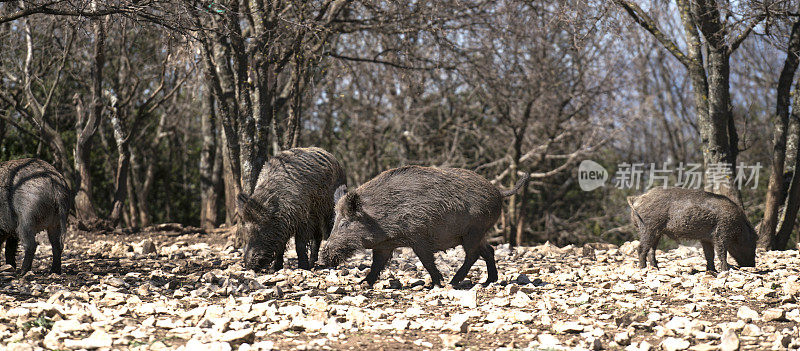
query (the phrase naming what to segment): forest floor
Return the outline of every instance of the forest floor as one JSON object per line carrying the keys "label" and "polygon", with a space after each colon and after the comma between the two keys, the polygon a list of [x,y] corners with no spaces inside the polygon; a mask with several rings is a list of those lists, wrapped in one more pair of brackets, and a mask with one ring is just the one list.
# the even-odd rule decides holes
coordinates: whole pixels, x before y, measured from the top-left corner
{"label": "forest floor", "polygon": [[[374,288],[359,285],[371,260],[369,252],[361,253],[336,270],[300,271],[291,249],[284,271],[257,275],[240,267],[241,254],[232,248],[225,230],[203,233],[164,232],[131,234],[68,233],[64,258],[64,275],[49,274],[50,248],[42,239],[33,272],[18,278],[9,265],[0,268],[0,349],[15,350],[50,349],[118,349],[141,350],[182,349],[242,350],[331,349],[365,350],[398,349],[485,349],[732,350],[800,348],[799,259],[797,251],[759,253],[757,268],[734,269],[720,274],[707,273],[701,250],[685,246],[658,254],[660,269],[637,269],[634,242],[618,247],[606,244],[559,248],[547,244],[534,247],[510,249],[506,244],[495,248],[501,281],[486,287],[476,283],[485,279],[485,264],[480,260],[470,272],[470,281],[458,287],[428,288],[430,277],[410,250],[398,250]],[[464,254],[459,248],[437,254],[437,264],[447,280],[460,265]]]}

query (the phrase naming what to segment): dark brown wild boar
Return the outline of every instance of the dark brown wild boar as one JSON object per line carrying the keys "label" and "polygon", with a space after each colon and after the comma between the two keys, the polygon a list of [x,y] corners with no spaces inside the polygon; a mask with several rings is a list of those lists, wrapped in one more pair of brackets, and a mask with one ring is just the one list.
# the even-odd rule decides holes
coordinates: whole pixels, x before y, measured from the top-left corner
{"label": "dark brown wild boar", "polygon": [[[265,269],[272,263],[275,270],[283,268],[283,256],[288,242],[291,237],[295,238],[297,254],[300,268],[309,269],[318,256],[320,242],[324,236],[330,232],[334,214],[334,195],[338,188],[343,187],[346,181],[343,170],[335,157],[322,148],[296,148],[284,151],[269,159],[261,171],[253,193],[250,197],[243,195],[238,196],[239,211],[244,221],[239,227],[241,237],[245,239],[244,266],[257,271]],[[309,261],[309,243],[311,260]]]}
{"label": "dark brown wild boar", "polygon": [[0,242],[5,241],[5,252],[6,262],[16,268],[16,254],[18,245],[21,240],[25,252],[21,272],[24,273],[30,271],[37,245],[35,237],[37,233],[46,230],[52,247],[53,258],[51,272],[61,273],[61,257],[63,249],[63,237],[67,227],[67,218],[71,199],[69,189],[62,175],[50,163],[37,159],[19,159],[0,163]]}
{"label": "dark brown wild boar", "polygon": [[631,208],[631,220],[640,235],[639,258],[639,268],[646,268],[648,261],[651,266],[656,267],[655,251],[661,236],[665,235],[677,241],[684,239],[698,240],[701,242],[709,271],[716,271],[714,259],[715,255],[721,260],[721,270],[728,270],[727,253],[731,254],[740,266],[755,266],[757,236],[741,207],[725,196],[695,189],[673,188],[655,188],[642,195],[628,197],[627,201]]}
{"label": "dark brown wild boar", "polygon": [[502,197],[515,193],[529,177],[523,177],[513,190],[502,192],[483,177],[472,171],[463,169],[408,166],[386,171],[341,198],[337,203],[337,210],[334,228],[320,255],[319,265],[323,267],[334,267],[360,249],[373,249],[373,262],[365,281],[372,286],[392,255],[393,250],[399,247],[411,247],[431,276],[434,285],[440,285],[443,278],[434,261],[434,253],[462,245],[466,255],[465,261],[452,279],[451,284],[455,285],[463,280],[471,267],[480,256],[486,261],[488,273],[487,284],[498,279],[493,248],[486,242],[485,235],[497,220],[501,212]]}

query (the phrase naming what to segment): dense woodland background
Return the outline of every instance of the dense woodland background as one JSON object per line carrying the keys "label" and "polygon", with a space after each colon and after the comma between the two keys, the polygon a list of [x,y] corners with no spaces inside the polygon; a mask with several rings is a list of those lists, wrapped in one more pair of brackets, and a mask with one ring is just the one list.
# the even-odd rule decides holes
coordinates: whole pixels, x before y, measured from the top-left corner
{"label": "dense woodland background", "polygon": [[800,202],[800,177],[793,177],[800,139],[800,3],[794,0],[730,1],[706,0],[571,0],[539,1],[427,0],[410,1],[328,0],[138,1],[24,0],[0,2],[0,161],[24,157],[43,157],[62,171],[75,191],[75,214],[80,228],[137,228],[167,221],[205,227],[236,224],[235,194],[250,192],[262,164],[273,153],[295,146],[320,146],[332,152],[343,164],[353,187],[388,168],[411,164],[472,168],[504,188],[516,183],[519,171],[532,172],[532,180],[522,193],[509,199],[494,237],[513,245],[547,241],[563,244],[600,240],[616,242],[633,238],[625,197],[645,189],[616,190],[611,179],[604,189],[581,192],[576,179],[577,163],[588,158],[607,166],[612,178],[619,162],[665,163],[672,169],[681,162],[763,164],[758,189],[719,190],[743,205],[754,224],[759,224],[762,247],[788,248]]}

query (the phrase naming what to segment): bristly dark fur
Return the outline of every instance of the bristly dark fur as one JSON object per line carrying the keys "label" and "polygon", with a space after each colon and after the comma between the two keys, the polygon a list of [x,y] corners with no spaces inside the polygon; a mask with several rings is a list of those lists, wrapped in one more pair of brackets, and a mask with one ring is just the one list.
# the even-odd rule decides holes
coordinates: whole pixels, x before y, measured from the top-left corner
{"label": "bristly dark fur", "polygon": [[656,268],[655,250],[662,235],[666,235],[675,240],[689,239],[701,242],[709,271],[716,271],[714,259],[715,255],[720,259],[720,270],[728,270],[727,256],[729,252],[740,266],[754,266],[757,236],[741,207],[726,197],[701,190],[678,188],[655,188],[642,195],[627,198],[631,211],[631,221],[637,229],[640,237],[639,258],[639,267],[644,268],[649,264]]}
{"label": "bristly dark fur", "polygon": [[244,256],[246,267],[257,270],[266,269],[272,262],[274,270],[282,268],[285,247],[291,237],[295,238],[300,268],[310,269],[313,262],[317,260],[320,242],[330,231],[334,213],[334,194],[345,182],[344,171],[333,155],[320,148],[296,148],[284,151],[270,159],[263,167],[252,195],[248,196],[242,195],[238,197],[239,212],[245,222],[240,230],[247,243],[247,249]]}
{"label": "bristly dark fur", "polygon": [[497,281],[497,272],[492,248],[485,240],[486,233],[496,222],[501,212],[502,198],[501,192],[487,180],[473,171],[453,168],[435,168],[415,166],[407,166],[386,171],[342,197],[337,204],[337,214],[333,232],[321,252],[319,265],[325,267],[335,266],[361,248],[373,249],[372,267],[365,280],[370,284],[374,283],[397,247],[411,247],[420,259],[436,285],[441,285],[442,276],[435,265],[433,253],[461,245],[467,254],[465,261],[450,283],[456,284],[463,280],[471,266],[480,256],[487,262],[488,274],[487,282]]}
{"label": "bristly dark fur", "polygon": [[67,228],[67,218],[71,202],[70,192],[63,176],[50,164],[38,159],[21,159],[0,163],[0,241],[5,241],[6,263],[16,267],[16,253],[20,240],[25,250],[21,273],[30,271],[37,245],[35,238],[37,233],[46,230],[53,250],[53,259],[51,272],[61,273],[61,257],[63,249],[63,238]]}

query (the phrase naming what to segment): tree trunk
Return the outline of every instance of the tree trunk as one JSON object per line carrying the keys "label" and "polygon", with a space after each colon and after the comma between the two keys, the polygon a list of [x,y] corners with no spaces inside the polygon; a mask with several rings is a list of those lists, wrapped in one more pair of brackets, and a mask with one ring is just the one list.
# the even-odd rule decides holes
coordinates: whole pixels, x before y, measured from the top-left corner
{"label": "tree trunk", "polygon": [[114,185],[114,196],[112,204],[112,210],[109,219],[112,226],[116,227],[123,213],[127,187],[128,183],[127,177],[129,172],[130,153],[127,139],[115,107],[112,106],[111,122],[113,130],[114,138],[117,148],[118,156],[118,160]]}
{"label": "tree trunk", "polygon": [[76,131],[78,136],[74,154],[76,175],[78,179],[75,183],[77,188],[75,199],[75,208],[77,217],[81,221],[93,222],[98,218],[92,200],[92,187],[89,163],[92,138],[97,130],[103,108],[102,97],[102,71],[105,64],[105,18],[93,19],[94,34],[95,38],[93,52],[92,80],[91,85],[91,103],[87,119],[84,114],[79,113]]}
{"label": "tree trunk", "polygon": [[771,172],[766,196],[764,217],[758,231],[759,239],[757,244],[761,247],[766,247],[770,244],[773,249],[784,249],[777,246],[776,229],[779,207],[784,201],[783,195],[785,187],[784,180],[784,170],[786,155],[786,131],[789,119],[789,109],[791,101],[790,93],[795,74],[800,63],[800,19],[793,26],[790,36],[786,59],[778,81],[776,111],[773,117],[774,130]]}
{"label": "tree trunk", "polygon": [[205,36],[205,32],[200,32],[203,46],[205,79],[209,91],[214,94],[214,98],[221,116],[220,121],[223,146],[225,194],[226,214],[226,223],[232,225],[235,218],[235,203],[235,198],[242,190],[241,178],[242,170],[240,163],[240,143],[237,131],[239,127],[238,123],[239,109],[236,99],[233,73],[228,63],[231,61],[229,50],[223,37],[217,33],[211,33],[210,36]]}
{"label": "tree trunk", "polygon": [[[4,119],[0,118],[0,140],[4,140],[5,138],[6,131],[7,125]],[[4,156],[5,155],[0,154],[0,159],[5,159]]]}
{"label": "tree trunk", "polygon": [[129,174],[127,178],[128,206],[127,212],[128,224],[129,227],[138,227],[139,223],[138,213],[136,212],[137,206],[137,199],[135,193],[134,182],[132,179],[134,176],[134,164],[135,156],[132,152],[129,157],[131,166],[128,170]]}
{"label": "tree trunk", "polygon": [[738,139],[733,122],[729,89],[729,57],[727,53],[710,48],[708,58],[708,95],[709,119],[700,121],[701,136],[704,141],[704,161],[707,173],[714,164],[721,166],[720,171],[730,172],[728,176],[716,184],[706,181],[706,187],[716,193],[726,196],[741,206],[742,204],[740,193],[733,181],[735,177],[735,170],[738,147],[735,143]]}
{"label": "tree trunk", "polygon": [[[509,201],[507,215],[508,219],[506,223],[510,224],[504,228],[506,241],[512,248],[518,245],[516,233],[517,219],[517,196],[518,195],[514,194],[509,197]],[[511,169],[511,178],[512,188],[518,179],[516,165],[512,165],[510,169]]]}
{"label": "tree trunk", "polygon": [[800,79],[796,79],[795,83],[792,110],[789,128],[789,132],[794,134],[788,138],[786,153],[787,156],[793,156],[795,160],[793,174],[789,186],[783,215],[779,222],[776,235],[774,241],[773,248],[779,250],[785,249],[794,227],[800,205],[800,176],[797,171],[797,165],[800,164],[800,152],[798,152],[798,143],[800,143]]}
{"label": "tree trunk", "polygon": [[[231,170],[231,158],[229,153],[223,151],[222,155],[223,159],[223,176],[225,204],[225,221],[228,226],[232,226],[234,224],[236,217],[236,200],[237,189],[236,185],[237,181]],[[225,138],[224,133],[223,134],[223,143]]]}
{"label": "tree trunk", "polygon": [[138,192],[139,196],[138,208],[141,227],[148,227],[151,223],[151,218],[147,201],[152,188],[154,177],[154,173],[155,171],[153,162],[148,162],[145,173],[144,180]]}
{"label": "tree trunk", "polygon": [[204,100],[204,105],[203,114],[201,118],[201,129],[203,141],[200,158],[200,164],[199,168],[200,176],[201,200],[201,210],[200,221],[201,227],[208,229],[216,226],[217,216],[217,201],[218,197],[214,171],[217,146],[216,135],[216,121],[214,101],[213,95],[207,93]]}
{"label": "tree trunk", "polygon": [[528,189],[528,182],[522,188],[522,193],[520,197],[520,205],[519,210],[517,215],[516,230],[516,244],[522,246],[524,242],[524,230],[525,212]]}

